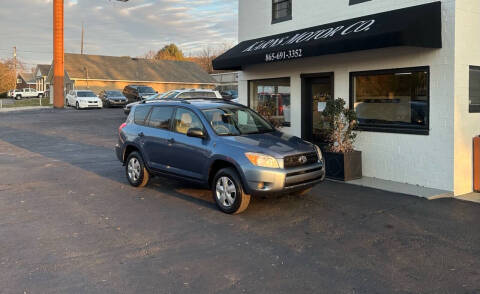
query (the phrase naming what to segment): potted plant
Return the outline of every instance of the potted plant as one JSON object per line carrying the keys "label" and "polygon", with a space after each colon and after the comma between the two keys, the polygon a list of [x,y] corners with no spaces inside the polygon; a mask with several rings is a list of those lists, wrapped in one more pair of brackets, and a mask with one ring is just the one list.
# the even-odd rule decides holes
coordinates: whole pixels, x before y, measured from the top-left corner
{"label": "potted plant", "polygon": [[340,98],[335,99],[329,99],[323,112],[326,122],[326,132],[327,144],[324,151],[326,170],[328,178],[346,181],[362,178],[362,158],[361,151],[354,150],[354,144],[356,137],[355,129],[357,125],[357,118],[354,110],[345,108],[345,100]]}

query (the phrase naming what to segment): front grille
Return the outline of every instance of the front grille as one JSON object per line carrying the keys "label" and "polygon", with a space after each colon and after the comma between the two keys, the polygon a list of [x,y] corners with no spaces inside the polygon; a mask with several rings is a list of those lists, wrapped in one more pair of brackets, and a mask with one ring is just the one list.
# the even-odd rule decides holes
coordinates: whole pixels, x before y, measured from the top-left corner
{"label": "front grille", "polygon": [[94,104],[98,103],[95,101],[89,101],[89,103]]}
{"label": "front grille", "polygon": [[[309,152],[311,153],[306,153],[293,155],[285,157],[284,160],[284,167],[287,168],[299,167],[300,166],[312,164],[318,162],[318,156],[316,152]],[[301,160],[302,157],[306,157],[306,162],[305,160]]]}

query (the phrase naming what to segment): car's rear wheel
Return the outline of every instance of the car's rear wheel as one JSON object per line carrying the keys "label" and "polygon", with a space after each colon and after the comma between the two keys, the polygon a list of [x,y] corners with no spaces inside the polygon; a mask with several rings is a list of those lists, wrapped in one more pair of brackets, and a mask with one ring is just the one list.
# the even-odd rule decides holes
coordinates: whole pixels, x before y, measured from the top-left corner
{"label": "car's rear wheel", "polygon": [[233,168],[225,168],[217,172],[212,183],[212,192],[214,200],[221,211],[230,214],[238,214],[246,210],[250,202],[251,196],[245,193],[242,183],[238,174]]}
{"label": "car's rear wheel", "polygon": [[126,172],[127,178],[130,184],[135,187],[143,187],[147,185],[150,178],[149,172],[146,168],[141,155],[137,152],[133,152],[127,157]]}

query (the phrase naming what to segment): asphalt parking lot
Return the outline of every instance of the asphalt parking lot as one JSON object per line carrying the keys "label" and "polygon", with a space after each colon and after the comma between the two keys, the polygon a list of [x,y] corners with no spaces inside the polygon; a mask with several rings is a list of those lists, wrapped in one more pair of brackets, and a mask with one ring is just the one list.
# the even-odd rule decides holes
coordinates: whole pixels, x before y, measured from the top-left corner
{"label": "asphalt parking lot", "polygon": [[329,181],[317,187],[308,196],[267,199],[254,199],[245,213],[235,216],[226,215],[217,210],[208,191],[185,183],[156,178],[144,190],[128,186],[123,168],[114,155],[113,147],[116,142],[117,128],[126,119],[121,109],[77,111],[71,109],[0,113],[0,293],[480,293],[480,205],[451,199],[429,200]]}

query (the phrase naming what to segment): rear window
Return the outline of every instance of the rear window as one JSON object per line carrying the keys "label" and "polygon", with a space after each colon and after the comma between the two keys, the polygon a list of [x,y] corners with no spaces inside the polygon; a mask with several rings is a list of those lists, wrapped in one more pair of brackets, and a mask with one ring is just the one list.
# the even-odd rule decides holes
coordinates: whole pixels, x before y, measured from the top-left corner
{"label": "rear window", "polygon": [[151,106],[138,105],[135,109],[134,122],[138,125],[145,125],[145,120],[149,112],[150,112]]}
{"label": "rear window", "polygon": [[148,123],[148,126],[155,128],[164,129],[168,130],[169,129],[173,111],[173,107],[153,107]]}
{"label": "rear window", "polygon": [[179,95],[178,98],[182,98],[186,99],[191,98],[217,98],[214,92],[208,92],[204,91],[206,92],[185,92]]}
{"label": "rear window", "polygon": [[89,91],[78,91],[77,93],[77,97],[96,97],[96,96],[93,92]]}

